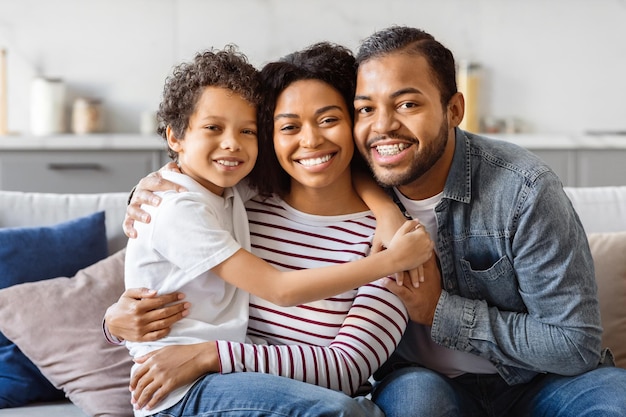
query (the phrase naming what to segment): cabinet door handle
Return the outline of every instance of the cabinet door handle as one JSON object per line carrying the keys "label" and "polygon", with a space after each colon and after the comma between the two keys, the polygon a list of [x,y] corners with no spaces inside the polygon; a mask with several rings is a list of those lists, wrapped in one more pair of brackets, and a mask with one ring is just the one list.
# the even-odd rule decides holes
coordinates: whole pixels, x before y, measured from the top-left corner
{"label": "cabinet door handle", "polygon": [[48,163],[48,169],[60,171],[65,170],[90,170],[97,171],[102,170],[102,165],[97,163]]}

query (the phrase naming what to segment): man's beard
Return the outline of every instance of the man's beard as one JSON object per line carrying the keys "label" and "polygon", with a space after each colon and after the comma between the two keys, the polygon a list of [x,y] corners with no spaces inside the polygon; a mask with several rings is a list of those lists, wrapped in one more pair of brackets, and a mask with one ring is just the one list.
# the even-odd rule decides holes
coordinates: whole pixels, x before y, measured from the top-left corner
{"label": "man's beard", "polygon": [[419,143],[420,148],[416,157],[408,170],[400,173],[396,173],[391,170],[387,170],[383,167],[376,167],[370,153],[367,154],[367,161],[378,183],[385,187],[395,187],[407,185],[418,179],[434,166],[444,153],[448,139],[448,121],[446,116],[440,127],[437,137],[426,145],[421,141],[413,140],[414,143]]}

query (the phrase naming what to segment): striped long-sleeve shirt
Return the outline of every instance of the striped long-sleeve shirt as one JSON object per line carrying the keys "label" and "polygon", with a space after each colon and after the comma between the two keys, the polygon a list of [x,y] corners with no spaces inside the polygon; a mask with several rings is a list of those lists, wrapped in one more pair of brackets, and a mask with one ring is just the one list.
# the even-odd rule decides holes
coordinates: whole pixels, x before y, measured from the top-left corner
{"label": "striped long-sleeve shirt", "polygon": [[[222,373],[239,372],[262,372],[283,376],[342,391],[350,395],[355,394],[368,378],[389,356],[398,345],[409,318],[401,301],[376,282],[327,299],[293,307],[280,307],[254,296],[250,298],[249,343],[217,341]],[[278,198],[264,200],[257,198],[246,203],[250,226],[252,252],[282,270],[312,268],[346,262],[366,256],[369,252],[376,221],[370,211],[338,216],[316,216],[297,211]]]}

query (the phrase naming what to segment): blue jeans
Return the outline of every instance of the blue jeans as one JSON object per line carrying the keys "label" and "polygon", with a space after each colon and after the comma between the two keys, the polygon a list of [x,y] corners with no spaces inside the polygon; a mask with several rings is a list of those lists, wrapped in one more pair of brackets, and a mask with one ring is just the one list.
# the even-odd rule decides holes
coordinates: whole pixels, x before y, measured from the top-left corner
{"label": "blue jeans", "polygon": [[529,382],[510,386],[498,375],[484,375],[468,374],[452,379],[422,367],[412,366],[395,370],[374,386],[372,399],[383,411],[387,417],[476,417],[480,416],[499,417],[626,417],[626,370],[613,367],[600,367],[592,371],[573,377],[562,376],[553,374],[541,374]]}
{"label": "blue jeans", "polygon": [[160,417],[197,417],[214,416],[243,417],[272,416],[295,417],[384,417],[383,413],[369,400],[363,397],[352,398],[340,392],[283,377],[258,373],[242,373],[220,374],[207,374],[198,380],[182,400],[175,405],[154,415]]}

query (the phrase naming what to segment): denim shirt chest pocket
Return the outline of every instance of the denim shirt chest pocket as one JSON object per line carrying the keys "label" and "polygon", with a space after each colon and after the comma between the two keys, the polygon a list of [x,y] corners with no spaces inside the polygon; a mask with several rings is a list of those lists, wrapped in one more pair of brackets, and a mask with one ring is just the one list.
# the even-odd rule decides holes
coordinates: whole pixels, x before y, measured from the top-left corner
{"label": "denim shirt chest pocket", "polygon": [[505,310],[522,312],[526,310],[524,303],[519,293],[518,282],[512,262],[507,254],[495,253],[489,251],[503,246],[503,242],[492,242],[497,237],[477,236],[471,236],[461,241],[456,241],[456,245],[462,245],[463,249],[454,251],[462,255],[458,260],[457,268],[463,273],[458,275],[458,291],[462,296],[473,299],[481,299],[487,301],[489,305],[493,305]]}

